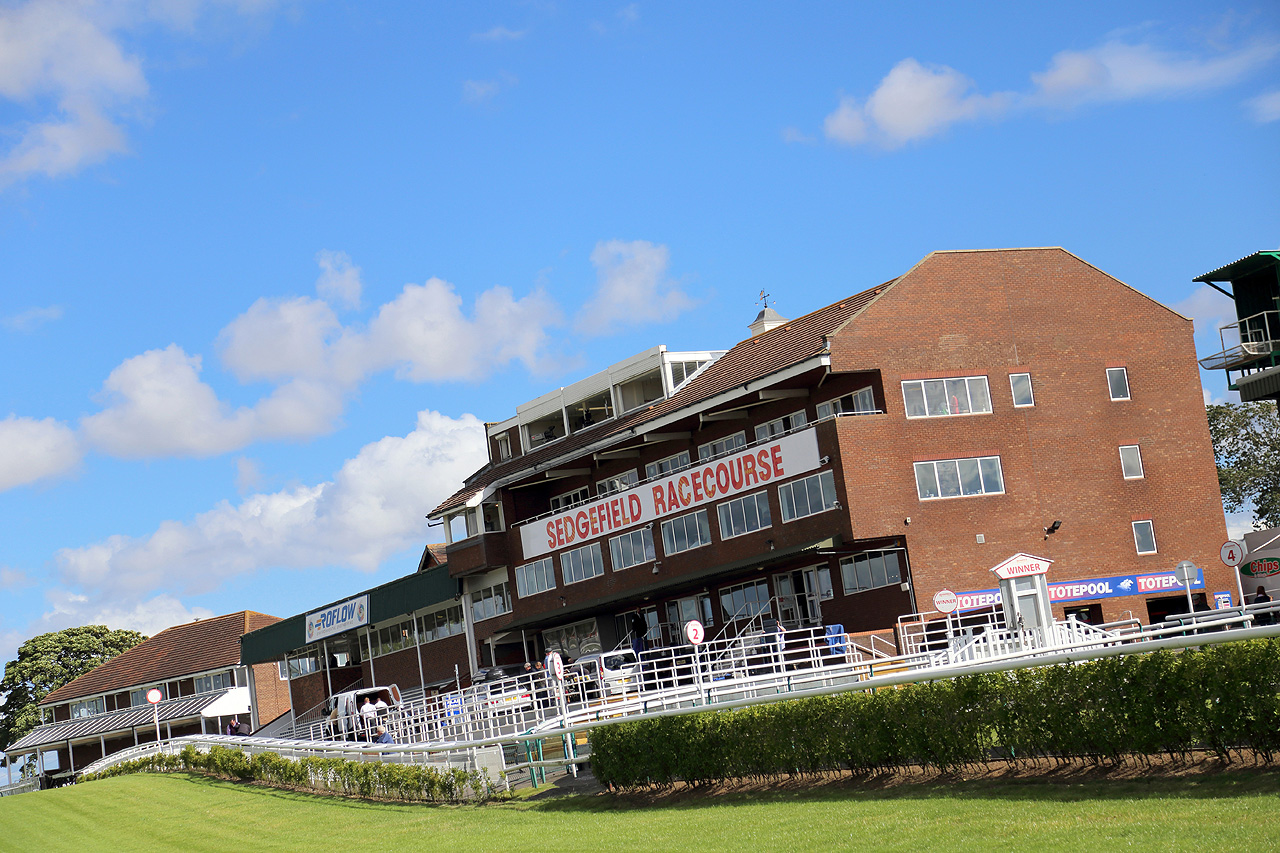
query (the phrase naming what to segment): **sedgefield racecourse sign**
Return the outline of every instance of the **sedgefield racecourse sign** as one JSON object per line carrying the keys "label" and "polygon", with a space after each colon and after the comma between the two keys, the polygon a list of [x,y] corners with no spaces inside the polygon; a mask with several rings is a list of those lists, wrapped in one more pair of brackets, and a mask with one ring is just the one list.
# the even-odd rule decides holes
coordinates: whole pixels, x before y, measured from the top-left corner
{"label": "sedgefield racecourse sign", "polygon": [[811,428],[717,459],[698,463],[679,472],[529,523],[520,529],[523,559],[531,560],[550,552],[670,516],[818,468],[820,464],[816,432]]}

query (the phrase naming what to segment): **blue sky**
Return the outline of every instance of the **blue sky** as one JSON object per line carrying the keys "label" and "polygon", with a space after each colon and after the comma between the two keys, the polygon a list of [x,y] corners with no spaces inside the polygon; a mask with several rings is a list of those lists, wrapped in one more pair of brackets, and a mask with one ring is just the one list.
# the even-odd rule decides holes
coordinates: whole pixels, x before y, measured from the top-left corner
{"label": "blue sky", "polygon": [[[0,661],[34,633],[93,621],[152,633],[182,620],[250,608],[286,617],[413,570],[423,544],[443,538],[423,517],[483,461],[481,422],[509,418],[517,404],[660,342],[674,349],[725,348],[743,339],[763,288],[793,317],[900,274],[932,249],[1059,245],[1197,320],[1202,355],[1230,305],[1192,277],[1279,241],[1280,11],[1273,3],[878,4],[646,3],[376,3],[162,0],[0,2],[0,508]],[[1209,396],[1227,396],[1219,376],[1205,376]]]}

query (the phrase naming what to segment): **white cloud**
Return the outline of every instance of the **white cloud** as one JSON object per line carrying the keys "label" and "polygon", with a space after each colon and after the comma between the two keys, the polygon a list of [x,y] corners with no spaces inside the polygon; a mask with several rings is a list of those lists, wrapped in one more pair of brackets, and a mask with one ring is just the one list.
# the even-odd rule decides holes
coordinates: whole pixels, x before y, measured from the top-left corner
{"label": "white cloud", "polygon": [[40,420],[12,415],[0,422],[0,492],[5,490],[69,472],[78,465],[82,456],[82,449],[73,431],[67,426],[51,418]]}
{"label": "white cloud", "polygon": [[669,253],[667,247],[642,240],[631,241],[611,240],[598,243],[591,254],[591,260],[597,271],[597,291],[579,314],[577,324],[580,329],[591,334],[605,334],[620,325],[631,325],[670,320],[692,307],[696,303],[667,276]]}
{"label": "white cloud", "polygon": [[463,100],[468,103],[481,103],[489,100],[496,96],[503,87],[501,80],[467,80],[463,82],[462,95]]}
{"label": "white cloud", "polygon": [[1280,120],[1280,89],[1267,92],[1252,99],[1247,102],[1254,120],[1260,123],[1268,123]]}
{"label": "white cloud", "polygon": [[[1205,56],[1173,53],[1149,44],[1113,40],[1091,50],[1059,52],[1045,71],[1032,74],[1028,91],[981,94],[972,79],[947,66],[927,66],[910,57],[899,62],[865,100],[842,95],[836,109],[824,118],[824,134],[830,141],[849,146],[872,144],[888,149],[939,134],[958,123],[999,119],[1011,111],[1074,108],[1090,103],[1188,95],[1236,83],[1269,64],[1280,51],[1280,40],[1258,40],[1238,48]],[[1254,103],[1255,116],[1262,122],[1271,102]]]}
{"label": "white cloud", "polygon": [[11,330],[19,332],[25,332],[30,331],[46,323],[55,321],[63,317],[63,310],[59,305],[43,307],[34,307],[10,316],[0,319],[0,323]]}
{"label": "white cloud", "polygon": [[23,571],[0,566],[0,588],[11,589],[15,589],[30,586],[35,582]]}
{"label": "white cloud", "polygon": [[199,0],[171,0],[167,2],[108,2],[96,0],[28,0],[24,3],[0,7],[0,97],[20,105],[36,118],[8,131],[19,139],[0,159],[0,185],[35,174],[57,177],[73,173],[83,167],[129,150],[122,123],[134,114],[150,92],[140,57],[128,54],[121,46],[119,32],[153,22],[189,29],[203,9],[212,5],[250,13],[269,3],[210,3]]}
{"label": "white cloud", "polygon": [[323,250],[317,254],[316,259],[322,271],[316,285],[317,294],[322,298],[352,308],[359,308],[361,299],[362,285],[359,267],[353,266],[347,253]]}
{"label": "white cloud", "polygon": [[367,445],[341,467],[331,482],[250,496],[236,505],[225,502],[191,520],[163,522],[151,535],[136,538],[117,535],[85,547],[60,551],[54,557],[66,586],[54,607],[68,612],[99,612],[131,605],[139,594],[158,592],[175,595],[200,594],[217,588],[234,576],[274,567],[305,569],[340,565],[371,572],[391,555],[422,544],[429,537],[424,516],[486,460],[483,424],[470,414],[454,420],[430,410],[418,414],[415,429],[406,436],[385,438]]}
{"label": "white cloud", "polygon": [[481,33],[473,33],[472,39],[478,41],[499,42],[521,40],[528,32],[523,30],[516,31],[500,25]]}
{"label": "white cloud", "polygon": [[218,345],[222,363],[242,381],[278,381],[295,377],[327,380],[335,375],[335,368],[331,361],[330,346],[342,333],[342,325],[328,303],[306,297],[285,300],[258,299],[249,309],[226,326],[219,335]]}
{"label": "white cloud", "polygon": [[262,481],[261,471],[256,461],[247,457],[241,456],[236,461],[236,488],[239,493],[244,494],[258,487]]}
{"label": "white cloud", "polygon": [[791,143],[802,143],[806,144],[816,141],[814,137],[793,126],[788,126],[782,130],[781,135],[784,142]]}
{"label": "white cloud", "polygon": [[636,23],[640,17],[639,7],[637,3],[631,3],[617,10],[617,16],[624,24],[628,25]]}
{"label": "white cloud", "polygon": [[1215,345],[1219,343],[1217,332],[1222,325],[1236,320],[1235,303],[1231,298],[1207,285],[1198,285],[1190,296],[1171,306],[1175,311],[1193,320],[1195,333],[1207,340],[1211,336]]}

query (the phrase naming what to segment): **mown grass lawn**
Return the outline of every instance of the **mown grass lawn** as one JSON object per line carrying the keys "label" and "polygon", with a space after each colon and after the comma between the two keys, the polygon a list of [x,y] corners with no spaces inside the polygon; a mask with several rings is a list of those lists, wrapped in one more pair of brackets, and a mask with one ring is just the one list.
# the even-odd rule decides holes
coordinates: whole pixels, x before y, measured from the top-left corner
{"label": "mown grass lawn", "polygon": [[137,774],[53,791],[0,799],[0,849],[34,851],[277,851],[376,853],[417,850],[516,851],[572,851],[759,850],[763,851],[842,850],[1113,850],[1123,847],[1163,850],[1280,850],[1280,772],[1255,770],[1194,777],[1065,783],[1037,781],[934,783],[869,791],[831,785],[813,790],[668,798],[649,804],[603,795],[467,806],[400,805],[303,794],[182,774]]}

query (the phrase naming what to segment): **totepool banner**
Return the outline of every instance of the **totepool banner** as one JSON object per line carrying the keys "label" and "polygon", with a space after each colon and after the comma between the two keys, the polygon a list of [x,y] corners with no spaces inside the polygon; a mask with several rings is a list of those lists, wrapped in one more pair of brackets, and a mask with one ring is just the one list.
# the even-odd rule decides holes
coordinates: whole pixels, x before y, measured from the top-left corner
{"label": "totepool banner", "polygon": [[[1101,578],[1075,580],[1047,584],[1051,602],[1059,603],[1134,595],[1142,595],[1183,590],[1173,571],[1168,571]],[[958,610],[965,611],[1000,604],[1002,599],[998,589],[958,592],[959,605]],[[1197,569],[1197,577],[1191,588],[1204,588],[1203,569]]]}
{"label": "totepool banner", "polygon": [[368,623],[368,595],[366,594],[306,615],[306,633],[308,642],[320,640]]}
{"label": "totepool banner", "polygon": [[698,463],[680,472],[527,524],[520,531],[524,560],[530,560],[552,551],[659,519],[816,469],[820,463],[815,429],[810,428],[713,461]]}

